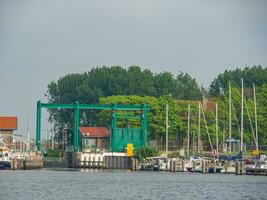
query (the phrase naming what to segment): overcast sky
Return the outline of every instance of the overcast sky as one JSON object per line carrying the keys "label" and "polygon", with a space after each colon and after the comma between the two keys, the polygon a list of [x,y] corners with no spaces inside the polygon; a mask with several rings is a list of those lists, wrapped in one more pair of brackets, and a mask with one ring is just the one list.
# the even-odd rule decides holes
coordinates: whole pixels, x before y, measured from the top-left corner
{"label": "overcast sky", "polygon": [[[186,0],[182,1],[174,0],[106,0],[48,0],[44,1],[34,0],[30,1],[24,0],[0,0],[0,115],[13,115],[18,116],[19,124],[17,134],[26,134],[26,117],[29,112],[30,134],[35,137],[35,121],[36,103],[38,99],[45,101],[44,95],[50,82],[69,73],[87,71],[96,66],[109,65],[120,65],[126,67],[133,65],[137,65],[155,72],[166,70],[176,74],[180,71],[187,72],[206,88],[215,77],[226,69],[230,69],[261,64],[267,67],[267,1],[245,0],[236,1],[196,0]],[[47,128],[47,122],[43,121],[42,126]]]}

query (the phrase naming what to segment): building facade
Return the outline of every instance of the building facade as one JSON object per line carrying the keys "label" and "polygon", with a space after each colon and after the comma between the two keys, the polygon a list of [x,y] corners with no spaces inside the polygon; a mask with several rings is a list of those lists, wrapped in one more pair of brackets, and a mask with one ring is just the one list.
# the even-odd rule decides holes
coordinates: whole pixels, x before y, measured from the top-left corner
{"label": "building facade", "polygon": [[110,139],[109,141],[110,136],[110,132],[108,128],[104,127],[80,127],[80,132],[81,136],[82,146],[83,151],[98,151],[109,150],[110,148]]}
{"label": "building facade", "polygon": [[0,144],[1,146],[5,146],[9,148],[12,148],[13,142],[13,131],[16,130],[17,130],[17,117],[7,117],[1,116],[0,119]]}

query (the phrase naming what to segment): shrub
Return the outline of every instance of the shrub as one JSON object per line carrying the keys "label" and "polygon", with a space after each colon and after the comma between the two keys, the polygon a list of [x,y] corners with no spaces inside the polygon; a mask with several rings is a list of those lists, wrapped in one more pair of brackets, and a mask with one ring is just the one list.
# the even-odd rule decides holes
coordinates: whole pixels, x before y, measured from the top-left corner
{"label": "shrub", "polygon": [[142,158],[157,156],[158,154],[158,153],[155,148],[143,146],[143,147],[138,148],[135,152],[135,157],[139,160],[144,159]]}

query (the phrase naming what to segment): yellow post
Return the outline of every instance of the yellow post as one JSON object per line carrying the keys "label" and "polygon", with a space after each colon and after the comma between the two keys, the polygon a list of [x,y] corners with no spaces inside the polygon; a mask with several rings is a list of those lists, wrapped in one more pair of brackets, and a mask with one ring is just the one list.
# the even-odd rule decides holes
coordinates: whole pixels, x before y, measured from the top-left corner
{"label": "yellow post", "polygon": [[134,155],[133,148],[133,144],[129,143],[130,144],[127,144],[126,152],[128,157],[133,157]]}

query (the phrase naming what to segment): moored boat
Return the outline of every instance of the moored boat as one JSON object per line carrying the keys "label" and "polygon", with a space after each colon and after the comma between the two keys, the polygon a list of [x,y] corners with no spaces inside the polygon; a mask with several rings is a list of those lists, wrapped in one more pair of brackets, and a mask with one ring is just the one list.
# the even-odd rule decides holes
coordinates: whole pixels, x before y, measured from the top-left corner
{"label": "moored boat", "polygon": [[267,175],[267,156],[263,155],[261,155],[260,159],[255,162],[255,164],[250,166],[246,167],[246,174],[263,174]]}
{"label": "moored boat", "polygon": [[11,150],[8,148],[4,146],[2,147],[0,147],[0,169],[10,169],[11,167],[11,163],[12,157]]}

